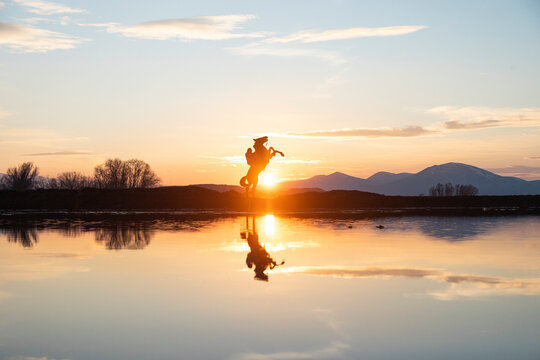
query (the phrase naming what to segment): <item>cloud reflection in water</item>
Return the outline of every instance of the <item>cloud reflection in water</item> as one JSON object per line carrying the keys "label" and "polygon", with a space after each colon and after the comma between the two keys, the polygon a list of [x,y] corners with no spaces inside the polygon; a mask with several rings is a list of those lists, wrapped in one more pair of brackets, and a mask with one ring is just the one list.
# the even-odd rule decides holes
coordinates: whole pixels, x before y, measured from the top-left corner
{"label": "cloud reflection in water", "polygon": [[540,295],[540,278],[510,278],[463,274],[450,274],[440,270],[412,268],[391,268],[369,267],[295,267],[276,270],[276,272],[295,274],[304,274],[318,276],[325,276],[341,278],[350,278],[398,277],[417,278],[424,278],[450,284],[450,288],[446,291],[429,293],[429,295],[441,300],[450,300],[460,297],[475,297],[495,295]]}

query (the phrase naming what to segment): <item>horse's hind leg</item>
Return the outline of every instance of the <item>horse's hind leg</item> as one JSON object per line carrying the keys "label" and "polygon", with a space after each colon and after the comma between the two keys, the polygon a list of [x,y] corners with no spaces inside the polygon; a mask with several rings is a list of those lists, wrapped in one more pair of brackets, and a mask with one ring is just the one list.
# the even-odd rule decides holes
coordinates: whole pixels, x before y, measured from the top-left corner
{"label": "horse's hind leg", "polygon": [[251,191],[253,196],[254,196],[256,188],[258,184],[258,177],[257,177],[253,179],[255,180],[251,183]]}

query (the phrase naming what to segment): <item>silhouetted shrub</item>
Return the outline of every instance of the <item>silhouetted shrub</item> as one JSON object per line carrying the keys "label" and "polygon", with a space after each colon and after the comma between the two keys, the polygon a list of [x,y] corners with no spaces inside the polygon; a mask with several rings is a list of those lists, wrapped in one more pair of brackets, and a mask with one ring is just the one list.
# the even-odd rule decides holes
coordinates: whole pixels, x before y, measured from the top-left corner
{"label": "silhouetted shrub", "polygon": [[141,160],[133,159],[127,161],[123,161],[119,159],[109,159],[103,164],[95,167],[94,172],[94,177],[95,185],[100,188],[118,189],[127,188],[146,188],[155,186],[159,184],[160,180],[147,163]]}
{"label": "silhouetted shrub", "polygon": [[33,188],[36,189],[57,189],[58,187],[58,182],[56,178],[52,178],[40,177],[38,176],[35,181],[34,184]]}
{"label": "silhouetted shrub", "polygon": [[456,196],[473,196],[478,195],[479,191],[475,186],[468,184],[470,185],[456,185]]}
{"label": "silhouetted shrub", "polygon": [[3,184],[5,188],[13,190],[26,190],[30,189],[34,186],[36,179],[38,175],[38,168],[31,162],[26,162],[15,167],[8,169],[6,175],[2,179]]}
{"label": "silhouetted shrub", "polygon": [[132,159],[125,162],[125,163],[128,168],[128,188],[146,188],[155,186],[159,184],[160,180],[147,163],[141,160],[136,159]]}
{"label": "silhouetted shrub", "polygon": [[94,187],[94,181],[93,179],[78,172],[73,171],[71,172],[64,172],[58,175],[56,180],[57,184],[56,188],[63,189],[67,189],[74,190]]}
{"label": "silhouetted shrub", "polygon": [[444,196],[444,188],[443,184],[439,183],[429,188],[429,195],[432,196]]}

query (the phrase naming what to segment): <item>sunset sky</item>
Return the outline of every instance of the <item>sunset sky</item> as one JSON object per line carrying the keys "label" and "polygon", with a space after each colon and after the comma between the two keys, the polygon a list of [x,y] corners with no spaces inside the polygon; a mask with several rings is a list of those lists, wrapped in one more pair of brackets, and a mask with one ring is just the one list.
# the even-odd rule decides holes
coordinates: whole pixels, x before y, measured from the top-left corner
{"label": "sunset sky", "polygon": [[267,171],[283,181],[339,171],[365,178],[378,171],[415,172],[432,165],[455,161],[482,167],[500,174],[540,180],[540,1],[366,1],[344,0],[268,1],[256,0],[234,1],[89,1],[0,0],[0,173],[24,161],[33,161],[47,177],[72,169],[91,175],[95,166],[112,157],[143,159],[151,165],[166,185],[198,183],[237,183],[247,170],[243,155],[254,136],[270,135],[270,143],[287,155],[272,163]]}

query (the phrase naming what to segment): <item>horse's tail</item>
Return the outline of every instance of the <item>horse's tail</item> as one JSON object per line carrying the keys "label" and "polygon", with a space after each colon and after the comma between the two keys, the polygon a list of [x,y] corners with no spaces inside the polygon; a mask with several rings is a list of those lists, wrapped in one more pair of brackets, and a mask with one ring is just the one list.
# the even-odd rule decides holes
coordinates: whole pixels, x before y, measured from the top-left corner
{"label": "horse's tail", "polygon": [[243,187],[248,187],[249,185],[248,181],[247,176],[245,176],[240,179],[240,185]]}

